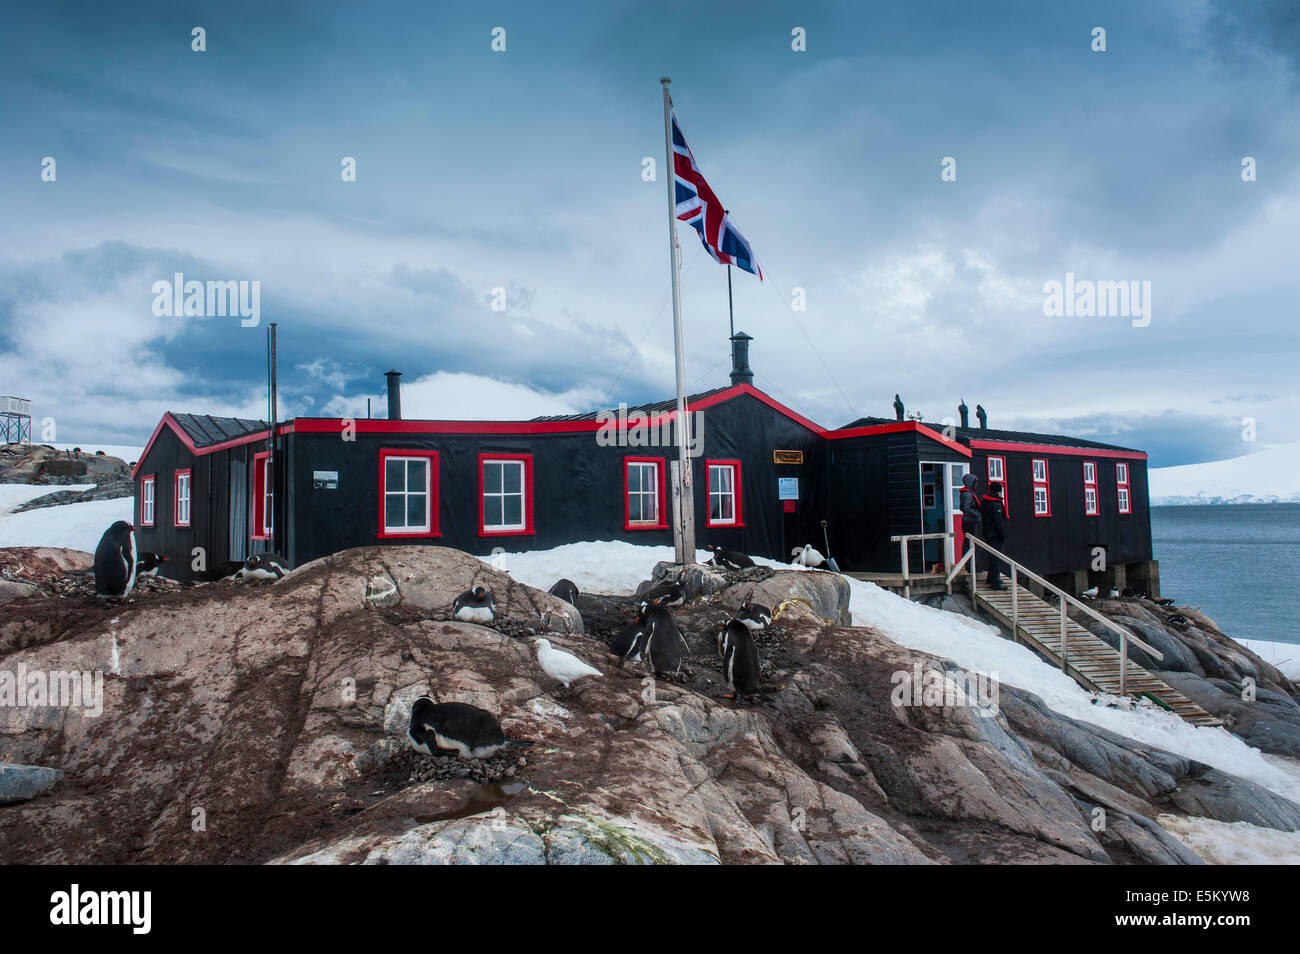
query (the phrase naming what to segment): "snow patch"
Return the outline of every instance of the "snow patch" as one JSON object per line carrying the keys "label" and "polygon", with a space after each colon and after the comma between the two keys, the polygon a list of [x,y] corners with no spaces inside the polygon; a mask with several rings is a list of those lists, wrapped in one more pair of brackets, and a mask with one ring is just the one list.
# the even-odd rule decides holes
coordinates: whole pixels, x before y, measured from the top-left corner
{"label": "snow patch", "polygon": [[1151,469],[1148,476],[1149,491],[1152,505],[1232,504],[1300,502],[1300,442],[1288,444],[1264,445],[1255,452],[1231,459],[1197,464]]}
{"label": "snow patch", "polygon": [[1272,829],[1255,826],[1245,822],[1228,823],[1204,818],[1160,814],[1155,820],[1210,865],[1300,865],[1300,832],[1282,832]]}

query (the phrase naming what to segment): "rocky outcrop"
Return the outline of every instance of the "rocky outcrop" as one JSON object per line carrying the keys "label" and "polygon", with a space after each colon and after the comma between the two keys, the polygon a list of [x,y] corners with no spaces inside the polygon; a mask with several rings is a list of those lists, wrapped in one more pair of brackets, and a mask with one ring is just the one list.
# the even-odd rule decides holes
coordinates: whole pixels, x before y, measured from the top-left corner
{"label": "rocky outcrop", "polygon": [[736,571],[696,563],[685,567],[662,561],[653,568],[651,578],[640,585],[635,594],[637,598],[653,587],[666,582],[680,582],[688,600],[713,599],[734,610],[747,601],[764,605],[774,610],[784,603],[804,605],[817,618],[828,624],[851,625],[852,620],[849,608],[850,590],[848,583],[841,575],[824,571],[800,571],[778,570],[762,566]]}
{"label": "rocky outcrop", "polygon": [[15,513],[69,504],[134,496],[134,484],[129,475],[113,474],[99,477],[96,485],[88,489],[56,491],[26,502],[14,509]]}
{"label": "rocky outcrop", "polygon": [[94,454],[70,450],[58,450],[48,445],[40,445],[11,443],[0,447],[0,483],[56,484],[101,483],[116,477],[126,477],[129,481],[130,472],[129,463],[118,458],[100,453]]}
{"label": "rocky outcrop", "polygon": [[29,800],[53,787],[63,775],[63,771],[44,767],[0,762],[0,806]]}
{"label": "rocky outcrop", "polygon": [[[652,679],[637,666],[619,667],[599,638],[634,601],[611,602],[597,626],[570,606],[457,551],[425,546],[350,550],[304,566],[274,584],[215,583],[144,595],[118,606],[60,596],[12,604],[0,622],[0,670],[103,672],[102,715],[80,708],[0,706],[0,759],[60,769],[65,776],[41,797],[0,809],[0,862],[713,863],[1177,863],[1197,860],[1152,821],[1160,809],[1289,826],[1293,807],[1244,782],[1054,715],[1033,698],[1002,687],[999,706],[972,689],[973,677],[950,662],[905,649],[871,629],[837,625],[839,577],[791,570],[729,575],[677,615],[701,650],[673,680]],[[479,764],[417,756],[403,740],[412,701],[426,692],[441,701],[465,701],[497,713],[508,736],[534,743]],[[706,627],[747,598],[788,606],[761,643],[766,668],[761,702],[743,707],[723,700]],[[604,672],[563,690],[537,666],[531,637],[538,632]],[[476,583],[494,591],[498,618],[489,628],[449,620],[453,597]],[[1099,805],[1108,823],[1093,830]]]}

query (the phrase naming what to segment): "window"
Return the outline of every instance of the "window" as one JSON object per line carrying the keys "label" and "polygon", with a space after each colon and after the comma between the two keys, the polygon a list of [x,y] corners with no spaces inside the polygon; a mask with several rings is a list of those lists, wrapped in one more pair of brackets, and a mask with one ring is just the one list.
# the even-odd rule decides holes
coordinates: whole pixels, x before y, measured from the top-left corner
{"label": "window", "polygon": [[625,530],[646,529],[665,529],[667,525],[665,506],[665,478],[663,460],[656,458],[625,458]]}
{"label": "window", "polygon": [[438,537],[438,452],[432,451],[381,449],[379,453],[380,483],[381,493],[378,538]]}
{"label": "window", "polygon": [[141,526],[153,527],[155,523],[156,476],[151,474],[144,477],[141,484],[139,521]]}
{"label": "window", "polygon": [[987,461],[987,472],[988,476],[985,488],[985,493],[990,493],[992,482],[997,481],[1002,483],[1002,497],[1005,515],[1010,517],[1009,506],[1009,489],[1006,482],[1005,473],[1005,457],[989,457]]}
{"label": "window", "polygon": [[1047,459],[1031,459],[1031,466],[1034,514],[1039,517],[1050,517],[1050,494],[1049,467]]}
{"label": "window", "polygon": [[532,475],[533,457],[529,454],[480,455],[480,535],[510,535],[531,534],[535,532],[533,524]]}
{"label": "window", "polygon": [[1086,461],[1083,464],[1083,477],[1086,515],[1099,515],[1099,502],[1096,473],[1096,462]]}
{"label": "window", "polygon": [[1127,463],[1116,463],[1116,470],[1117,492],[1118,507],[1120,514],[1131,514],[1131,496],[1129,480],[1129,468]]}
{"label": "window", "polygon": [[174,526],[182,528],[191,527],[191,469],[184,469],[175,472],[174,499]]}
{"label": "window", "polygon": [[271,458],[268,451],[253,455],[253,489],[251,501],[251,539],[265,540],[270,538],[273,524],[273,490],[274,484],[271,466]]}
{"label": "window", "polygon": [[741,461],[707,461],[706,490],[708,502],[708,517],[706,523],[708,527],[742,526],[741,473]]}

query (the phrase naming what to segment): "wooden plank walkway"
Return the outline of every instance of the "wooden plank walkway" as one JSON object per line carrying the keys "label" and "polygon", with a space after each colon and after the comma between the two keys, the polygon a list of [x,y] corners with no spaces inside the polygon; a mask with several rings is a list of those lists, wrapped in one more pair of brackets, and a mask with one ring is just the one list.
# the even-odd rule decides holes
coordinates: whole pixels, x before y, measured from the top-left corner
{"label": "wooden plank walkway", "polygon": [[[1024,642],[1060,666],[1061,661],[1060,609],[1047,603],[1022,586],[1016,588],[1018,627],[1013,629],[1012,593],[1008,582],[1007,589],[995,592],[981,586],[976,593],[977,605],[1014,632],[1017,641]],[[1120,653],[1107,643],[1067,616],[1066,625],[1067,673],[1087,688],[1113,694],[1120,695]],[[1179,692],[1129,660],[1126,669],[1126,686],[1129,695],[1149,696],[1194,726],[1217,726],[1223,723]]]}

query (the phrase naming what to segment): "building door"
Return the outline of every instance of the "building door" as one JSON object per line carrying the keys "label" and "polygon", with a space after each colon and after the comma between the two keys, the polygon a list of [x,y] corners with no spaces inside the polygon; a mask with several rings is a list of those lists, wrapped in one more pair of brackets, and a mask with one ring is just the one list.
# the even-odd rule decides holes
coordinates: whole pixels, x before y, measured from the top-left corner
{"label": "building door", "polygon": [[954,533],[953,537],[945,541],[946,549],[946,562],[950,567],[961,556],[964,535],[960,510],[960,496],[963,484],[963,478],[969,470],[969,465],[965,463],[950,463],[945,466],[945,500],[944,531]]}
{"label": "building door", "polygon": [[[922,525],[919,531],[924,534],[945,532],[945,485],[944,464],[935,462],[920,462],[920,486]],[[931,567],[943,560],[942,539],[922,540],[922,556],[924,571],[928,572]]]}
{"label": "building door", "polygon": [[229,469],[229,559],[233,561],[243,561],[248,557],[249,529],[249,504],[247,480],[247,468],[244,462],[232,460]]}

